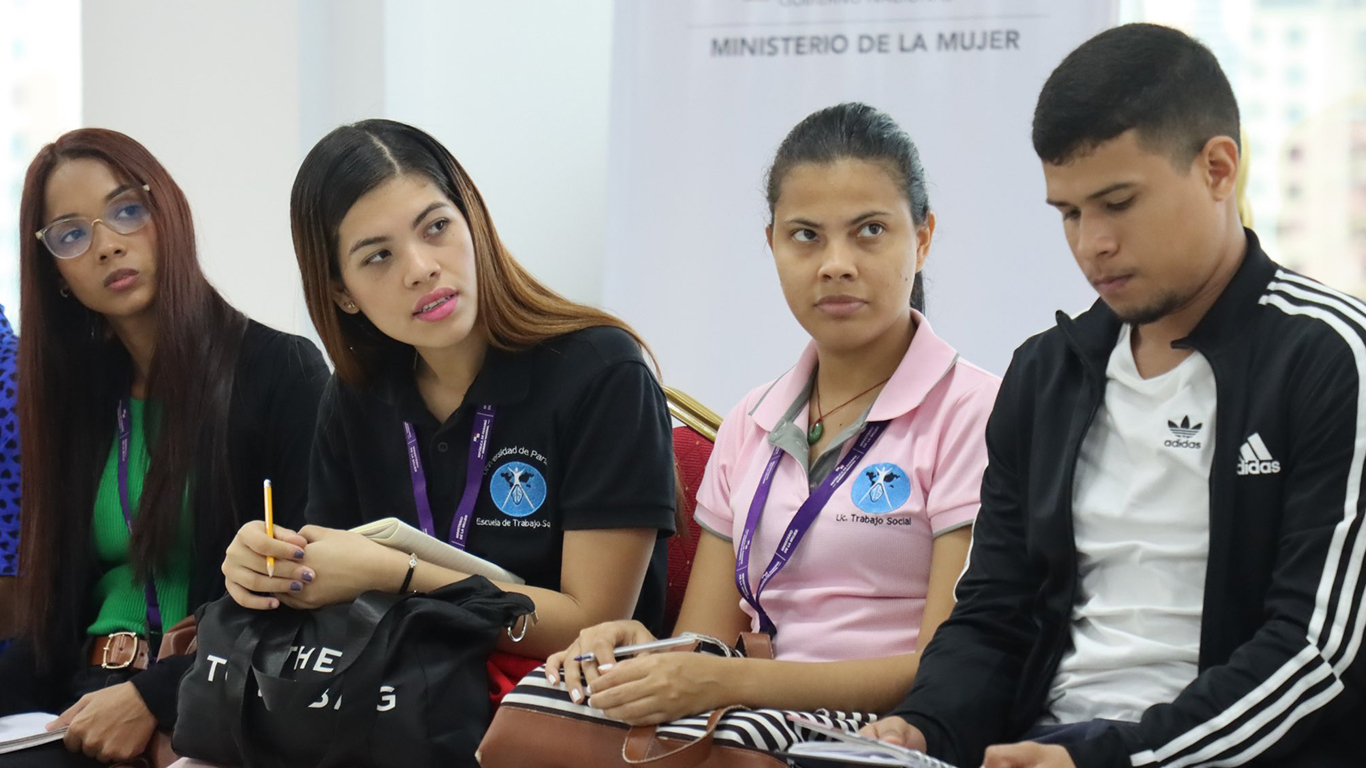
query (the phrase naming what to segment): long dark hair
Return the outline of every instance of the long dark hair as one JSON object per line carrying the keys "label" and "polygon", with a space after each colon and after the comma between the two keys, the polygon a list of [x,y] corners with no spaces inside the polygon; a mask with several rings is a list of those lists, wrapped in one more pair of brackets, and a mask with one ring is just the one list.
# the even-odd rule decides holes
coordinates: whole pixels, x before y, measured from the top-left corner
{"label": "long dark hair", "polygon": [[[767,176],[766,195],[771,221],[784,178],[795,166],[806,163],[827,164],[843,159],[859,159],[881,164],[902,189],[908,202],[914,223],[919,226],[925,223],[930,212],[926,175],[916,145],[901,127],[888,115],[866,104],[851,102],[825,108],[808,115],[792,129],[780,144]],[[912,289],[911,306],[921,312],[926,311],[922,273],[917,272]]]}
{"label": "long dark hair", "polygon": [[494,348],[518,351],[567,333],[592,327],[611,326],[629,333],[649,355],[648,346],[628,324],[609,313],[566,299],[536,279],[511,256],[499,237],[478,188],[453,155],[433,137],[412,126],[386,119],[371,119],[334,129],[309,152],[296,177],[291,196],[291,220],[294,244],[310,315],[341,380],[358,385],[370,380],[396,360],[410,361],[413,348],[381,333],[364,315],[342,313],[332,299],[332,287],[341,285],[338,232],[342,219],[360,197],[389,179],[412,173],[432,181],[457,207],[468,223],[474,245],[478,312],[476,328]]}
{"label": "long dark hair", "polygon": [[32,235],[42,227],[48,176],[64,161],[85,157],[105,163],[116,178],[149,186],[148,203],[158,242],[155,292],[156,344],[145,394],[159,408],[157,418],[144,418],[150,462],[131,536],[130,557],[139,580],[166,561],[178,533],[188,485],[197,540],[219,540],[235,521],[227,461],[226,436],[234,369],[246,320],[210,286],[198,263],[192,219],[186,197],[164,168],[138,141],[115,131],[91,128],[72,131],[41,149],[27,170],[20,207],[21,342],[19,353],[19,406],[22,461],[20,624],[42,654],[51,642],[79,636],[80,623],[88,617],[92,509],[97,485],[112,446],[117,401],[129,393],[133,362],[102,316],[62,293],[54,256]]}

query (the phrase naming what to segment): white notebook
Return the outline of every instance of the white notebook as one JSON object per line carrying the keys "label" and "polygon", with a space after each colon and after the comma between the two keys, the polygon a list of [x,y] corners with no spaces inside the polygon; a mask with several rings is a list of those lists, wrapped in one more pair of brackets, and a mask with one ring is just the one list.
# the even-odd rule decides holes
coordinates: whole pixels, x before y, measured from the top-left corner
{"label": "white notebook", "polygon": [[371,540],[390,548],[417,555],[420,560],[471,575],[480,575],[492,580],[524,585],[524,579],[488,561],[426,534],[399,519],[390,517],[382,519],[351,529]]}
{"label": "white notebook", "polygon": [[39,712],[33,712],[0,717],[0,754],[18,751],[63,739],[67,729],[65,727],[51,731],[45,729],[46,724],[57,719],[57,715]]}

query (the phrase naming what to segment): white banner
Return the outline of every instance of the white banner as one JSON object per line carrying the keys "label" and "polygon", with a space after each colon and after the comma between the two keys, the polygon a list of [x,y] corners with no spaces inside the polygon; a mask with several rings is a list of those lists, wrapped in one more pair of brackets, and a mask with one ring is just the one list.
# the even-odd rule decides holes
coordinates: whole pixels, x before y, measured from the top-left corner
{"label": "white banner", "polygon": [[793,364],[807,338],[784,302],[763,234],[768,216],[763,190],[764,174],[780,141],[797,122],[815,109],[845,101],[864,101],[892,115],[919,145],[938,227],[925,273],[928,315],[937,332],[960,350],[966,359],[1001,374],[1015,346],[1052,323],[1057,308],[1074,314],[1095,298],[1070,257],[1057,213],[1045,205],[1042,173],[1029,138],[1036,96],[1048,74],[1072,48],[1115,21],[1116,1],[1107,0],[617,0],[615,17],[604,304],[635,325],[660,357],[666,380],[723,414],[750,388],[776,377]]}

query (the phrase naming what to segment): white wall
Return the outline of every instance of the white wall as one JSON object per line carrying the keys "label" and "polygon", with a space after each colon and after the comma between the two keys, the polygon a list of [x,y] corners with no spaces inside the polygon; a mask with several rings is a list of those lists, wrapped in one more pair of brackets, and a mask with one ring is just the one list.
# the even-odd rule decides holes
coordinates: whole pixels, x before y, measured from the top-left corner
{"label": "white wall", "polygon": [[81,97],[80,59],[69,44],[55,44],[51,30],[60,29],[79,40],[80,0],[44,0],[40,3],[17,0],[0,0],[0,88],[0,305],[11,324],[19,331],[19,249],[21,242],[18,224],[23,178],[37,151],[57,136],[80,125]]}
{"label": "white wall", "polygon": [[[617,6],[609,191],[610,213],[603,299],[651,341],[667,380],[723,414],[750,389],[783,374],[810,340],[786,306],[763,232],[769,218],[763,190],[766,167],[784,136],[808,113],[844,101],[863,101],[889,113],[909,133],[920,149],[937,224],[925,274],[928,314],[935,331],[972,362],[998,374],[1005,371],[1014,349],[1027,337],[1053,325],[1055,310],[1080,311],[1096,300],[1067,249],[1057,213],[1046,205],[1042,170],[1029,141],[1036,96],[1050,73],[1068,52],[1113,21],[1113,4],[1099,0],[955,0],[951,13],[932,5],[791,3],[621,3]],[[850,43],[847,54],[718,56],[719,43],[739,39],[831,39],[840,34]],[[942,43],[945,36],[992,30],[998,45],[967,51]],[[886,39],[885,53],[857,41]]]}
{"label": "white wall", "polygon": [[[711,109],[700,96],[641,85],[634,98],[675,101],[684,114],[659,141],[631,143],[629,132],[608,132],[613,77],[649,81],[636,67],[612,72],[614,0],[238,0],[229,4],[175,0],[83,0],[83,122],[124,130],[150,147],[185,188],[196,216],[205,271],[235,305],[269,325],[314,336],[303,304],[289,232],[288,196],[299,162],[317,140],[338,124],[378,115],[424,127],[450,148],[479,184],[505,242],[532,272],[569,297],[622,313],[652,340],[670,379],[722,411],[745,389],[781,371],[801,341],[776,288],[762,237],[762,169],[781,135],[808,107],[864,95],[864,86],[836,89],[809,103],[734,96],[749,108],[780,115],[778,122],[740,142],[722,137],[735,113]],[[1061,294],[1084,296],[1085,302],[1037,295],[1030,313],[1017,310],[1042,279],[1027,270],[984,289],[975,277],[986,269],[971,246],[975,215],[945,216],[930,275],[930,305],[938,327],[972,359],[999,371],[1015,343],[1050,320],[1054,306],[1077,310],[1091,299],[1071,271],[1059,283]],[[699,229],[756,273],[744,286],[769,285],[767,304],[756,307],[790,344],[757,354],[753,343],[710,333],[674,342],[683,319],[698,311],[722,317],[723,297],[697,287],[682,266],[641,292],[622,288],[652,263],[664,261],[659,240],[693,238]],[[679,178],[716,170],[707,196],[692,194],[678,206],[717,205],[716,189],[739,194],[745,225],[728,236],[708,218],[651,226],[620,200],[666,201],[684,191]],[[681,162],[685,172],[642,174],[647,181],[620,188],[615,225],[608,218],[608,153],[613,140],[613,162],[663,168]],[[914,124],[932,176],[936,205],[950,214],[952,196],[944,194],[948,154],[933,129]],[[1039,180],[1023,123],[1001,163],[959,167]],[[1030,255],[1066,261],[1063,241],[1051,218],[1046,233],[1024,233]],[[1002,201],[1002,208],[986,215],[1008,223],[1016,206],[1040,215],[1039,194]],[[613,263],[604,256],[608,243],[647,227],[629,248],[633,258]],[[956,109],[939,102],[923,119],[955,123]],[[1008,323],[971,313],[971,307],[991,307],[1017,320]],[[713,161],[691,165],[675,156],[700,152]],[[1033,84],[1016,98],[1022,115],[1035,93]],[[626,1],[621,9],[654,7]],[[886,86],[905,70],[888,71]]]}
{"label": "white wall", "polygon": [[581,301],[598,301],[604,237],[611,1],[487,3],[474,0],[343,0],[239,0],[228,4],[177,0],[83,1],[83,124],[125,131],[149,147],[186,191],[194,212],[204,270],[234,305],[268,325],[313,336],[300,291],[289,231],[288,198],[295,173],[307,150],[336,124],[383,115],[414,123],[439,137],[467,167],[488,200],[501,234],[526,266],[559,290]]}
{"label": "white wall", "polygon": [[298,275],[290,245],[287,197],[300,156],[299,7],[292,3],[251,0],[230,4],[184,3],[167,0],[111,3],[87,0],[83,4],[83,123],[123,131],[146,145],[168,169],[189,197],[195,217],[201,258],[208,275],[233,304],[266,323],[287,330],[300,330]]}
{"label": "white wall", "polygon": [[414,0],[390,3],[385,16],[385,115],[423,127],[442,141],[463,164],[482,192],[502,238],[521,263],[559,292],[577,300],[596,304],[600,300],[606,221],[606,186],[612,21],[612,0],[520,0],[516,2]]}

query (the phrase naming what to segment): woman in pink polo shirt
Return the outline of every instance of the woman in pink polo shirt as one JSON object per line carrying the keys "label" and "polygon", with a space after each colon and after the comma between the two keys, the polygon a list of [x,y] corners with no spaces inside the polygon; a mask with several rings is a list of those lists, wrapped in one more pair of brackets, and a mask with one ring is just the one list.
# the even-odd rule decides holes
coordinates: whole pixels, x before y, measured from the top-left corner
{"label": "woman in pink polo shirt", "polygon": [[[660,723],[726,705],[806,710],[885,711],[899,702],[914,680],[921,650],[953,607],[952,589],[966,557],[986,458],[984,431],[999,379],[962,360],[953,348],[934,334],[924,316],[921,274],[935,227],[917,147],[890,117],[863,104],[843,104],[813,113],[792,130],[777,150],[766,188],[772,219],[766,231],[788,306],[813,339],[788,373],[751,391],[725,418],[698,494],[696,518],[703,530],[677,629],[731,639],[743,630],[772,634],[775,661],[666,652],[614,662],[613,647],[653,639],[641,624],[622,620],[591,627],[546,665],[552,683],[561,665],[571,698],[632,724]],[[581,664],[573,659],[583,652],[595,657]]]}

